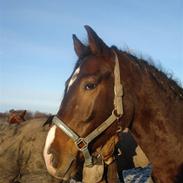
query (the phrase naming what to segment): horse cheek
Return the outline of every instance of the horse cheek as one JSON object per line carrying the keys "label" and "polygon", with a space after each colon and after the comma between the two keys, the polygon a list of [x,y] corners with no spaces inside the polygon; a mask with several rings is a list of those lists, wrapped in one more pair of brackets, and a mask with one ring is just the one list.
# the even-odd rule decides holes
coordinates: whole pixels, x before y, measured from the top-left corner
{"label": "horse cheek", "polygon": [[94,92],[96,93],[90,93],[92,94],[85,95],[80,99],[83,99],[79,101],[81,102],[77,101],[80,103],[79,114],[82,114],[82,119],[80,120],[84,121],[88,121],[90,118],[94,110],[94,108],[96,101],[98,93],[98,91]]}

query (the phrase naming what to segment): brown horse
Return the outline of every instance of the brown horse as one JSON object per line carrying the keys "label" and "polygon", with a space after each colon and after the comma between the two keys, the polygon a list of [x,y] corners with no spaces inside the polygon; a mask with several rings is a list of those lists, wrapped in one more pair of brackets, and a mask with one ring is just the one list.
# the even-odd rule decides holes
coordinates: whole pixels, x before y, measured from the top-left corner
{"label": "brown horse", "polygon": [[25,121],[25,118],[26,110],[11,110],[9,111],[9,115],[8,120],[9,124],[20,124],[20,123]]}
{"label": "brown horse", "polygon": [[[89,177],[95,182],[101,180],[101,175],[104,176],[103,171],[103,166],[109,159],[113,157],[113,148],[118,140],[118,135],[119,129],[129,128],[138,143],[148,157],[153,167],[153,175],[156,181],[166,183],[179,182],[183,182],[183,111],[183,90],[173,80],[169,78],[163,73],[147,62],[134,56],[129,53],[119,50],[115,47],[108,47],[89,26],[85,26],[88,34],[89,43],[87,47],[79,41],[75,35],[73,36],[75,52],[78,56],[78,60],[71,76],[66,83],[66,87],[64,97],[57,115],[53,120],[54,124],[48,134],[44,150],[44,156],[48,171],[54,176],[65,180],[74,175],[78,168],[83,166],[83,175],[85,181]],[[104,156],[99,150],[107,145],[109,144]],[[97,176],[93,177],[93,172],[99,172]],[[123,90],[120,85],[122,82]]]}

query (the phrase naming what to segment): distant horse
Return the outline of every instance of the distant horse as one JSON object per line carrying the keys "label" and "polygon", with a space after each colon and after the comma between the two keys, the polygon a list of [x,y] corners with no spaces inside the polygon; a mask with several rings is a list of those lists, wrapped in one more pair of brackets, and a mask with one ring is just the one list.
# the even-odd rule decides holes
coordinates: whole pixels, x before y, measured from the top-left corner
{"label": "distant horse", "polygon": [[25,121],[25,118],[26,110],[11,110],[9,111],[9,115],[8,120],[9,124],[20,124],[20,123]]}
{"label": "distant horse", "polygon": [[[83,179],[85,183],[89,177],[94,182],[100,182],[105,175],[105,165],[109,160],[109,166],[113,158],[113,148],[119,140],[119,132],[125,128],[129,128],[137,142],[142,148],[145,153],[152,164],[155,181],[164,183],[183,182],[183,103],[183,90],[173,80],[169,78],[162,72],[142,59],[139,59],[128,52],[122,51],[113,46],[109,48],[89,26],[85,26],[88,36],[89,43],[87,47],[73,34],[75,52],[78,56],[78,60],[71,76],[66,83],[65,93],[59,110],[57,114],[53,119],[54,124],[49,131],[45,145],[44,152],[44,157],[48,171],[54,176],[65,180],[73,176],[79,167],[83,166]],[[101,152],[103,147],[107,147],[105,153]]]}

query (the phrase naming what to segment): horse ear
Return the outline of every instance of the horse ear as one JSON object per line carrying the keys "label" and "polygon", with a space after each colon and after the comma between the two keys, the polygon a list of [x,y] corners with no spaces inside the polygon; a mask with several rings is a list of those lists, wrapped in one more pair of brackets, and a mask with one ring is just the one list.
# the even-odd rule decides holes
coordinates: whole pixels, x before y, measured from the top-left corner
{"label": "horse ear", "polygon": [[73,34],[72,38],[73,36],[73,39],[74,49],[78,57],[80,57],[84,51],[85,49],[86,51],[86,46],[77,38],[75,34]]}
{"label": "horse ear", "polygon": [[95,32],[90,26],[86,25],[84,26],[87,32],[88,36],[89,46],[93,54],[94,53],[98,53],[100,54],[104,52],[104,50],[109,49],[109,48],[103,41]]}

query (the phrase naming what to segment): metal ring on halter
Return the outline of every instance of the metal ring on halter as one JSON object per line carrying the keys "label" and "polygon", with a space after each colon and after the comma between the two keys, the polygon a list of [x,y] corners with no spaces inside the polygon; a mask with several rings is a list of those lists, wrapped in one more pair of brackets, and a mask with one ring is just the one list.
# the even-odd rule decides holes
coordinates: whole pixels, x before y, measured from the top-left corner
{"label": "metal ring on halter", "polygon": [[85,138],[80,138],[76,140],[75,143],[79,151],[83,151],[84,149],[88,148],[88,143],[83,139]]}
{"label": "metal ring on halter", "polygon": [[116,117],[118,120],[122,115],[117,113],[117,109],[114,109],[112,112]]}

